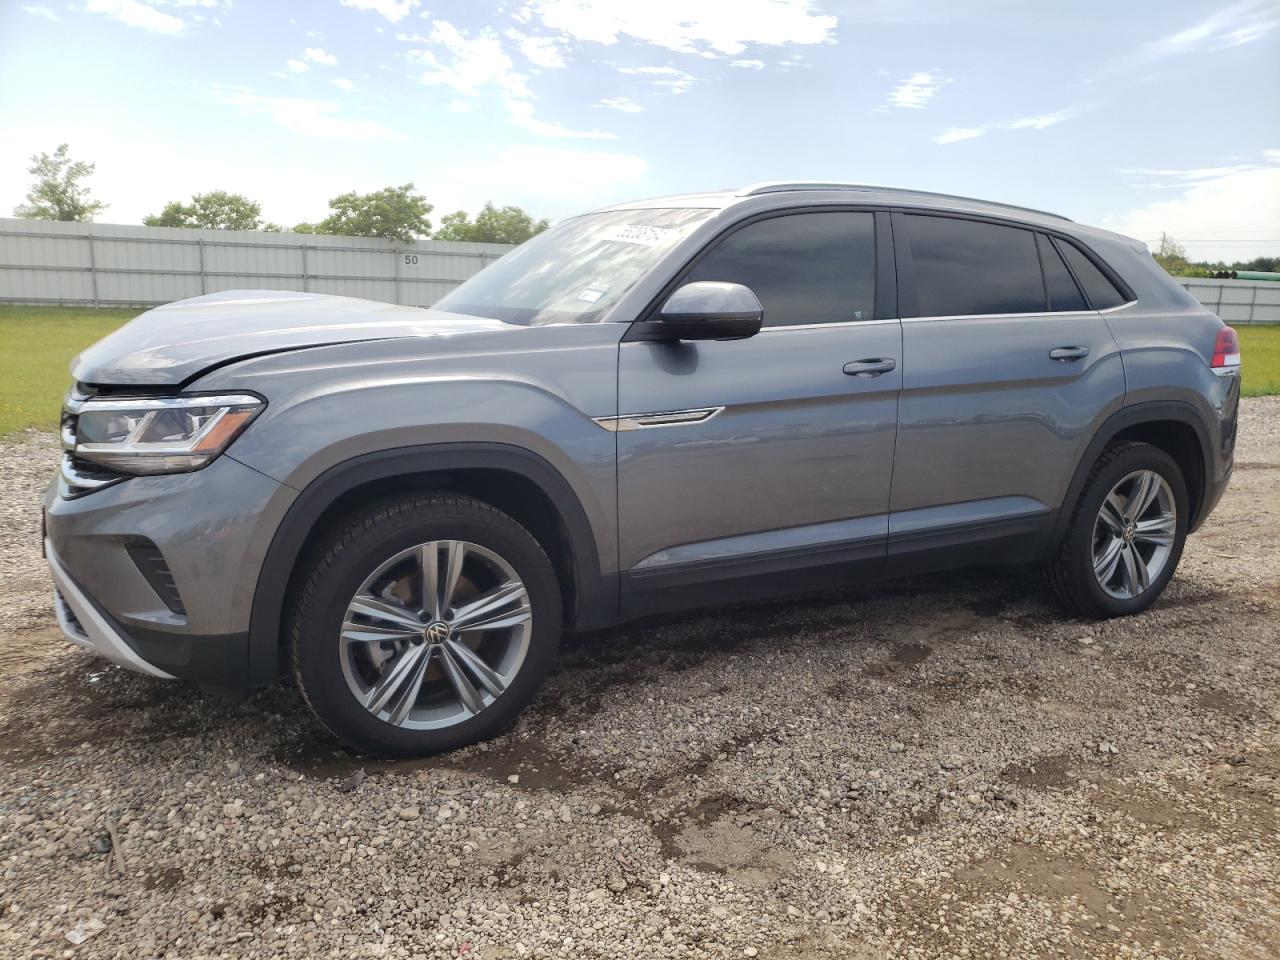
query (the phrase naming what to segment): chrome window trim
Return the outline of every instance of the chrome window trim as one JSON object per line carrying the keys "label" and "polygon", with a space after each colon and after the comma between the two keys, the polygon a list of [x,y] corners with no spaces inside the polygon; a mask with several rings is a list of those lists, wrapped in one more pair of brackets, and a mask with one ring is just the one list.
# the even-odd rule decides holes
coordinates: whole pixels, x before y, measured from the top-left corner
{"label": "chrome window trim", "polygon": [[1103,310],[1042,311],[1032,312],[961,315],[938,315],[902,318],[902,323],[928,321],[1014,318],[1021,319],[1041,317],[1076,316],[1083,316],[1109,314],[1136,304],[1136,299],[1117,306]]}
{"label": "chrome window trim", "polygon": [[763,326],[757,335],[798,330],[808,330],[867,326],[874,325],[896,324],[902,321],[897,318],[879,318],[877,319],[791,325]]}
{"label": "chrome window trim", "polygon": [[1136,305],[1138,301],[1134,299],[1125,302],[1117,306],[1097,311],[1096,312],[1100,314],[1107,314],[1114,313],[1132,306]]}
{"label": "chrome window trim", "polygon": [[627,415],[593,418],[594,422],[605,430],[616,432],[672,426],[680,426],[704,423],[712,419],[724,410],[724,406]]}

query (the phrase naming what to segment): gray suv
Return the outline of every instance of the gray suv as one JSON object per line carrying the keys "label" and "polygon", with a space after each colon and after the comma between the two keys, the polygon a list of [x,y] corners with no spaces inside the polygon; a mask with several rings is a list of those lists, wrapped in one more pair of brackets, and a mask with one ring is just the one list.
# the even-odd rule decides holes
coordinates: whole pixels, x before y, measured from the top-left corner
{"label": "gray suv", "polygon": [[1172,577],[1187,537],[1219,501],[1232,469],[1241,362],[1235,333],[1168,278],[1140,243],[1037,211],[949,196],[831,183],[764,183],[741,190],[627,203],[565,221],[513,251],[427,310],[311,293],[243,290],[188,299],[147,312],[78,356],[62,421],[63,465],[45,500],[45,545],[61,626],[72,640],[132,669],[240,695],[291,672],[321,723],[353,748],[385,756],[409,756],[468,744],[503,729],[530,702],[552,665],[562,631],[599,628],[653,613],[976,563],[1044,564],[1053,591],[1073,615],[1112,618],[1150,606]]}

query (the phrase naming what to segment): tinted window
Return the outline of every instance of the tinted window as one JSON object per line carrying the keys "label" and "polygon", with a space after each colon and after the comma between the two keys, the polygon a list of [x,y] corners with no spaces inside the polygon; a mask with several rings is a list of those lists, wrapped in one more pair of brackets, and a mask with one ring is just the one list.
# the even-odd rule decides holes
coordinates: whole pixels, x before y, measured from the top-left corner
{"label": "tinted window", "polygon": [[1045,277],[1045,284],[1048,296],[1048,308],[1052,311],[1075,311],[1088,309],[1088,305],[1058,252],[1046,236],[1037,234],[1037,242]]}
{"label": "tinted window", "polygon": [[1087,296],[1092,307],[1097,310],[1107,309],[1125,303],[1125,298],[1097,267],[1071,243],[1057,241],[1058,245]]}
{"label": "tinted window", "polygon": [[865,320],[873,319],[875,290],[874,214],[858,212],[823,212],[781,216],[749,224],[724,239],[692,268],[688,281],[733,281],[750,287],[762,302],[766,327]]}
{"label": "tinted window", "polygon": [[944,316],[1040,312],[1045,310],[1046,298],[1034,236],[1031,231],[960,219],[909,215],[906,218],[915,272],[918,301],[917,316]]}

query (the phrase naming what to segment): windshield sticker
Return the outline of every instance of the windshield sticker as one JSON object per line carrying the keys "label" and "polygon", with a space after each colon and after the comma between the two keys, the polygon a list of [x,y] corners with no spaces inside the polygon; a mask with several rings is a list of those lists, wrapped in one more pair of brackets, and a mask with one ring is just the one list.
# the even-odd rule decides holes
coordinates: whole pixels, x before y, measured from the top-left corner
{"label": "windshield sticker", "polygon": [[603,234],[603,239],[617,242],[632,243],[652,247],[661,246],[673,241],[679,235],[676,230],[639,224],[623,224],[612,228]]}
{"label": "windshield sticker", "polygon": [[603,288],[586,288],[574,299],[590,303],[596,303],[607,291]]}

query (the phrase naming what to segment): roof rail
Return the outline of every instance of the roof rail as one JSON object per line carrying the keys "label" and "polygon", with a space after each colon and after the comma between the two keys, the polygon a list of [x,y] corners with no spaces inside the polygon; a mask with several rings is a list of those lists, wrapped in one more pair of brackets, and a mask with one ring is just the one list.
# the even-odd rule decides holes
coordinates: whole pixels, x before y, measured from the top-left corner
{"label": "roof rail", "polygon": [[955,200],[1045,215],[1070,222],[1070,218],[1059,214],[1034,208],[945,193],[921,190],[841,182],[796,180],[798,181],[767,181],[751,184],[739,190],[735,196],[743,197],[794,191],[816,191],[889,192],[913,196]]}

